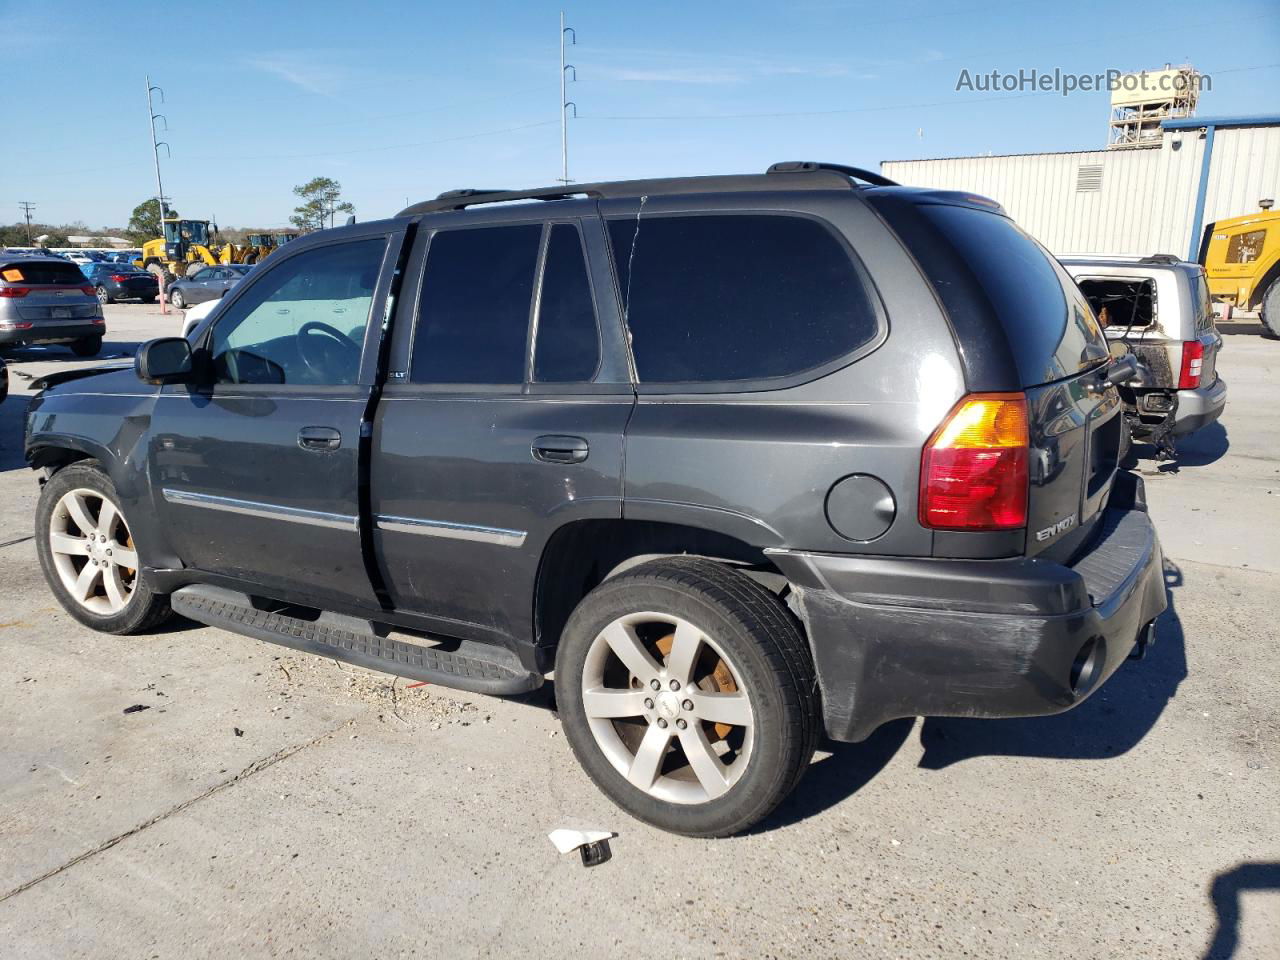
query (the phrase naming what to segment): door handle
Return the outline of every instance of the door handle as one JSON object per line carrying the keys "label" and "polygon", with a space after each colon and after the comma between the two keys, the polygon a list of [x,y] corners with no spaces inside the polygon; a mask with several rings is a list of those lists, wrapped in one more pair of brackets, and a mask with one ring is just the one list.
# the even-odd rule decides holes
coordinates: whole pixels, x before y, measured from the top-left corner
{"label": "door handle", "polygon": [[313,427],[303,427],[298,433],[298,445],[303,449],[320,451],[327,450],[337,450],[341,445],[341,435],[339,431],[333,428],[312,426]]}
{"label": "door handle", "polygon": [[535,459],[544,462],[561,464],[580,463],[588,459],[589,449],[588,442],[583,438],[571,436],[545,435],[534,439],[532,447],[532,454]]}

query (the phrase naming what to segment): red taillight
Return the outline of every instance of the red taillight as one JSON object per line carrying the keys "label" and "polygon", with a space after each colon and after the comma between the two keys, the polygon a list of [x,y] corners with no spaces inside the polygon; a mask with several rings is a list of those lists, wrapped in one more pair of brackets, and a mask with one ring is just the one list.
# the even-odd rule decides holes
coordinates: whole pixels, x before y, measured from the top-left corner
{"label": "red taillight", "polygon": [[80,287],[79,288],[80,291],[91,296],[96,295],[96,289],[92,284],[87,284]]}
{"label": "red taillight", "polygon": [[1023,394],[979,394],[962,398],[925,445],[922,458],[919,509],[920,524],[928,528],[977,531],[1013,529],[1025,526],[1027,515],[1029,447],[1026,400]]}
{"label": "red taillight", "polygon": [[1178,385],[1178,389],[1194,389],[1199,388],[1202,374],[1204,345],[1198,340],[1184,342],[1182,346],[1182,359]]}
{"label": "red taillight", "polygon": [[24,297],[30,292],[30,288],[24,287],[4,286],[0,286],[0,298],[17,298]]}
{"label": "red taillight", "polygon": [[31,322],[6,322],[4,323],[0,323],[0,330],[26,330],[30,329],[35,325]]}
{"label": "red taillight", "polygon": [[117,283],[123,283],[129,279],[130,279],[130,275],[120,274],[115,274],[110,276],[111,280]]}

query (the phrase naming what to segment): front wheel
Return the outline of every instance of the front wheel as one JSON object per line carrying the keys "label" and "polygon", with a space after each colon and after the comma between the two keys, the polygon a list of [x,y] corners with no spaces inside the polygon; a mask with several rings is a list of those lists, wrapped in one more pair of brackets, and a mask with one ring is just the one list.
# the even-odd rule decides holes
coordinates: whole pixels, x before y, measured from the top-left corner
{"label": "front wheel", "polygon": [[1273,338],[1280,338],[1280,277],[1270,283],[1262,297],[1260,311],[1260,318],[1264,326],[1265,331]]}
{"label": "front wheel", "polygon": [[169,297],[169,301],[171,305],[178,309],[183,309],[187,306],[186,301],[181,289],[173,290]]}
{"label": "front wheel", "polygon": [[718,563],[698,558],[677,558],[648,562],[601,584],[578,605],[564,631],[556,658],[556,697],[566,736],[580,763],[601,790],[631,815],[666,830],[691,836],[725,836],[746,830],[768,815],[787,796],[809,764],[820,728],[814,669],[800,624],[778,599],[750,578]]}
{"label": "front wheel", "polygon": [[76,463],[59,471],[43,486],[37,506],[35,538],[38,556],[45,578],[62,607],[80,622],[103,633],[127,634],[151,630],[170,616],[168,597],[154,593],[140,564],[137,545],[113,483],[95,462]]}

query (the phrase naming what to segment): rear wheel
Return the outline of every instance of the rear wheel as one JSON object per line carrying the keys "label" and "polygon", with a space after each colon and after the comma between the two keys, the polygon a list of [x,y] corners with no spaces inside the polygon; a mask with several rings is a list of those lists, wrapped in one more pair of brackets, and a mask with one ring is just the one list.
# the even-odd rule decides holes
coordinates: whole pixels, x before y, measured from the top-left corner
{"label": "rear wheel", "polygon": [[91,357],[99,354],[102,346],[102,338],[100,337],[87,337],[72,342],[69,346],[75,355],[81,357]]}
{"label": "rear wheel", "polygon": [[105,287],[101,285],[96,287],[96,294],[100,303],[105,305],[115,303],[114,298],[111,297]]}
{"label": "rear wheel", "polygon": [[169,598],[154,593],[140,564],[136,543],[113,483],[95,462],[73,464],[56,473],[42,488],[36,515],[36,540],[38,556],[48,584],[64,609],[80,622],[102,632],[125,634],[151,630],[170,616]]}
{"label": "rear wheel", "polygon": [[746,830],[769,814],[793,788],[809,764],[820,729],[814,670],[800,625],[778,599],[751,579],[720,564],[694,557],[649,562],[605,582],[580,602],[565,629],[555,661],[557,701],[567,737],[581,765],[605,794],[631,815],[667,830],[691,836],[723,836]]}
{"label": "rear wheel", "polygon": [[1260,316],[1265,330],[1272,338],[1280,338],[1280,277],[1270,283],[1263,295],[1261,301]]}

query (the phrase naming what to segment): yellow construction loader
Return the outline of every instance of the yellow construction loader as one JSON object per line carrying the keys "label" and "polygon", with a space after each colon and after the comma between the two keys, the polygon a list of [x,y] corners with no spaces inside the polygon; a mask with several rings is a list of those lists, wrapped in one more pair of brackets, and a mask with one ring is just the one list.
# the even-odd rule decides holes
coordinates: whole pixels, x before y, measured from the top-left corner
{"label": "yellow construction loader", "polygon": [[204,266],[250,262],[246,260],[250,248],[231,243],[220,244],[216,242],[217,227],[208,221],[173,218],[166,218],[162,221],[163,237],[148,241],[143,246],[140,266],[155,274],[167,284],[174,279],[186,276]]}
{"label": "yellow construction loader", "polygon": [[1272,200],[1263,200],[1261,212],[1215,221],[1205,229],[1198,258],[1204,267],[1211,297],[1227,304],[1229,308],[1260,311],[1261,320],[1272,337],[1280,337],[1280,212],[1272,212]]}

